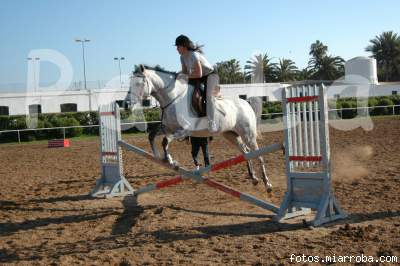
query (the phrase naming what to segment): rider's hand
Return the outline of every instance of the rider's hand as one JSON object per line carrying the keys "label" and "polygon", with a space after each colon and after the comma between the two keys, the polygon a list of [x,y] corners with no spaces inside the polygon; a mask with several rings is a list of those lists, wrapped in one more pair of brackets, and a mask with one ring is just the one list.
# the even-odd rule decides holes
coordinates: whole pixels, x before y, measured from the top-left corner
{"label": "rider's hand", "polygon": [[183,79],[181,80],[186,80],[187,82],[188,78],[188,75],[181,72],[179,73],[178,74],[176,79],[178,80]]}

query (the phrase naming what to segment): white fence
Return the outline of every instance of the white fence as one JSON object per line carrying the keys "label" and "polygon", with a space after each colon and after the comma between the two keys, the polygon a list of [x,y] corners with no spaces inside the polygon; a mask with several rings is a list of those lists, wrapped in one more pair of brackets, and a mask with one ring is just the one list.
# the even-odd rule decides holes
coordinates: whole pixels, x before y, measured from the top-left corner
{"label": "white fence", "polygon": [[[338,117],[341,119],[343,119],[343,111],[350,110],[367,110],[380,109],[378,108],[385,109],[392,109],[391,113],[389,114],[384,114],[387,115],[400,115],[400,110],[396,112],[396,108],[400,109],[400,105],[390,105],[388,106],[382,106],[362,107],[350,108],[332,109],[328,109],[329,113],[335,112],[339,114]],[[266,114],[261,114],[261,117],[282,116],[284,114],[282,113],[270,113]]]}
{"label": "white fence", "polygon": [[[64,140],[66,136],[66,130],[76,128],[96,128],[100,125],[87,125],[85,126],[74,126],[64,127],[42,128],[30,129],[8,130],[0,131],[0,139],[2,134],[7,133],[11,133],[15,132],[17,134],[16,141],[21,142],[21,132],[31,132],[49,130],[62,130]],[[387,109],[385,110],[391,109],[390,114],[384,114],[387,115],[400,115],[400,105],[391,105],[389,106],[384,106],[362,107],[352,108],[330,109],[327,111],[330,113],[336,113],[339,119],[343,119],[343,111],[350,110],[354,111],[355,110],[367,110],[369,111],[375,109]],[[147,122],[139,122],[125,123],[121,123],[121,126],[133,126],[143,124],[153,124],[160,123],[160,121],[151,121]],[[262,114],[261,117],[267,117],[266,120],[270,119],[283,116],[283,113],[271,113],[267,114]],[[376,116],[381,116],[380,114]]]}

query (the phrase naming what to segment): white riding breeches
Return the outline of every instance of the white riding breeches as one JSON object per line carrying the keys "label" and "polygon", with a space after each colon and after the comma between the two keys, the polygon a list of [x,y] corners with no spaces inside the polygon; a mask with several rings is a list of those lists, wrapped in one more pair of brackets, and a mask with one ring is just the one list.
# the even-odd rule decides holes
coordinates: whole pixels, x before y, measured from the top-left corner
{"label": "white riding breeches", "polygon": [[207,93],[206,91],[207,97],[207,102],[206,106],[207,112],[207,117],[209,121],[214,121],[215,105],[215,98],[219,93],[219,89],[218,91],[217,85],[219,85],[219,78],[218,74],[215,73],[211,74],[207,77]]}

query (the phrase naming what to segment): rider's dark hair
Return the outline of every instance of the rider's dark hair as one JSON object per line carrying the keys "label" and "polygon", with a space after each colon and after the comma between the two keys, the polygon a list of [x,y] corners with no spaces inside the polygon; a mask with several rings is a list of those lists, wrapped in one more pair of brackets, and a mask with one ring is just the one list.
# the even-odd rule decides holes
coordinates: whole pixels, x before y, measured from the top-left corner
{"label": "rider's dark hair", "polygon": [[177,46],[181,46],[185,47],[189,50],[192,51],[196,51],[202,53],[203,53],[202,49],[203,45],[194,44],[187,36],[183,35],[179,35],[176,39],[175,41],[175,45]]}

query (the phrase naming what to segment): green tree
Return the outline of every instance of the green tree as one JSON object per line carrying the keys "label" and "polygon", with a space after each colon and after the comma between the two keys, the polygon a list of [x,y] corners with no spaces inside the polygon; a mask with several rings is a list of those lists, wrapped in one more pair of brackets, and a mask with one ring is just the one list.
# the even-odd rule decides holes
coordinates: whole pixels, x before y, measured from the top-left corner
{"label": "green tree", "polygon": [[312,74],[310,70],[307,67],[297,72],[297,75],[296,80],[303,81],[303,80],[307,80],[311,79]]}
{"label": "green tree", "polygon": [[244,78],[243,73],[240,66],[240,62],[239,61],[235,59],[231,59],[231,60],[219,62],[215,65],[215,68],[220,78],[220,83],[223,84],[229,84],[242,83],[244,82]]}
{"label": "green tree", "polygon": [[321,67],[320,70],[316,73],[318,78],[318,79],[325,80],[334,80],[339,78],[343,76],[344,74],[344,66],[345,60],[342,58],[338,56],[326,56],[322,59],[321,63]]}
{"label": "green tree", "polygon": [[311,44],[309,55],[311,56],[311,59],[310,59],[308,64],[311,65],[318,67],[320,62],[321,62],[324,57],[327,56],[328,49],[329,48],[320,41],[318,39],[315,43]]}
{"label": "green tree", "polygon": [[328,55],[328,47],[318,40],[311,45],[309,54],[311,57],[308,63],[308,71],[310,71],[310,78],[316,80],[334,80],[344,75],[344,65],[345,61],[341,57],[337,56]]}
{"label": "green tree", "polygon": [[393,81],[400,78],[400,38],[397,34],[392,31],[387,31],[389,32],[384,32],[380,35],[370,40],[370,45],[366,47],[366,51],[372,53],[372,57],[376,59],[378,67],[378,72],[380,75],[380,79],[383,79],[385,81]]}
{"label": "green tree", "polygon": [[267,53],[263,54],[253,56],[253,57],[246,61],[245,70],[245,74],[246,78],[251,80],[253,84],[254,83],[272,82],[276,81],[276,64],[271,62],[271,58],[268,57]]}
{"label": "green tree", "polygon": [[298,75],[298,69],[293,60],[283,58],[279,60],[279,64],[276,67],[276,73],[277,81],[282,82],[291,81],[295,80]]}

